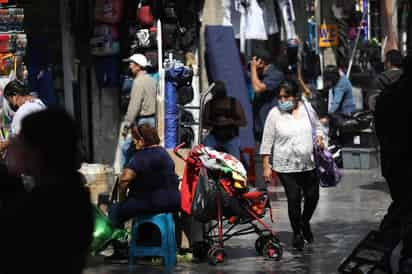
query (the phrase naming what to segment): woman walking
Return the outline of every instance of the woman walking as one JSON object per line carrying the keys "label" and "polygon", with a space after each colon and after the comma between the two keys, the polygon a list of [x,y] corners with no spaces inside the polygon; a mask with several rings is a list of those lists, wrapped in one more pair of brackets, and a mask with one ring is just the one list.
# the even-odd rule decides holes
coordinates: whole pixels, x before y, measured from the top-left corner
{"label": "woman walking", "polygon": [[[296,81],[291,80],[282,82],[279,89],[278,106],[271,109],[265,124],[262,142],[260,152],[263,158],[264,177],[266,181],[270,181],[273,169],[277,173],[284,188],[288,202],[288,213],[293,232],[292,246],[297,249],[301,250],[304,246],[304,240],[311,244],[314,240],[310,225],[310,220],[316,208],[319,197],[319,179],[315,172],[315,165],[313,155],[313,147],[312,126],[309,117],[309,111],[312,118],[317,116],[309,104],[302,102],[299,90],[299,86]],[[316,127],[317,142],[323,147],[323,141],[322,132],[318,121]],[[304,202],[303,213],[301,208],[302,198],[303,193]],[[269,163],[270,155],[273,158],[272,165]]]}

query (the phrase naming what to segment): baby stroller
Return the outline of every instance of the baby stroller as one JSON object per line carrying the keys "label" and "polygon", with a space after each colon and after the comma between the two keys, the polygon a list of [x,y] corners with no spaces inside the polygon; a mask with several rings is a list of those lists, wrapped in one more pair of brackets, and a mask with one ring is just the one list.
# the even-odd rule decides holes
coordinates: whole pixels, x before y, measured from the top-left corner
{"label": "baby stroller", "polygon": [[269,208],[270,218],[273,224],[273,218],[268,193],[260,191],[248,191],[246,172],[241,162],[229,154],[216,151],[202,145],[194,146],[186,159],[179,152],[181,145],[174,150],[175,154],[186,162],[181,188],[182,204],[182,210],[199,222],[203,223],[203,241],[192,244],[193,256],[200,259],[208,258],[209,263],[215,265],[224,261],[226,256],[224,249],[224,242],[236,236],[255,233],[259,236],[255,243],[255,248],[258,254],[267,258],[277,260],[281,259],[283,250],[277,235],[262,219]]}

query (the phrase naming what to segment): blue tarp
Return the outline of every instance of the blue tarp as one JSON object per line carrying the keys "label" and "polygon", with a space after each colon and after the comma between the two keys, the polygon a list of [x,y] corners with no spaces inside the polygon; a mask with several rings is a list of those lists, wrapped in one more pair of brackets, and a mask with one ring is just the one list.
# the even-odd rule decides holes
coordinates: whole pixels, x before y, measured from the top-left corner
{"label": "blue tarp", "polygon": [[253,121],[252,106],[250,102],[249,95],[244,74],[240,60],[239,50],[236,44],[233,28],[225,26],[206,26],[205,32],[206,40],[206,54],[208,75],[209,81],[221,80],[225,82],[227,87],[228,95],[237,98],[244,110],[246,117],[248,123],[246,127],[240,129],[241,147],[244,148],[255,148],[253,133]]}

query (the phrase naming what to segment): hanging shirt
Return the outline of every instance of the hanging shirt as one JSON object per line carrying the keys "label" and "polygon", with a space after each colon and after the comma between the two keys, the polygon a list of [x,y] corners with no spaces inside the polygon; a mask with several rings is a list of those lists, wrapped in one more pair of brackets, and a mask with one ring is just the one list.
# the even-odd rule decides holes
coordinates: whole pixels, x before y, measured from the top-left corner
{"label": "hanging shirt", "polygon": [[[246,39],[267,40],[269,35],[279,32],[279,28],[277,22],[274,5],[273,1],[269,0],[260,3],[256,0],[250,0],[249,5],[246,9],[241,5],[239,0],[224,0],[223,3],[224,12],[223,21],[223,25],[232,26],[234,30],[236,39],[241,38],[241,32],[244,32],[244,38]],[[241,23],[243,19],[244,24]]]}
{"label": "hanging shirt", "polygon": [[297,36],[294,24],[295,20],[294,6],[291,0],[278,0],[278,4],[280,8],[282,15],[285,28],[286,36],[287,40],[297,39]]}

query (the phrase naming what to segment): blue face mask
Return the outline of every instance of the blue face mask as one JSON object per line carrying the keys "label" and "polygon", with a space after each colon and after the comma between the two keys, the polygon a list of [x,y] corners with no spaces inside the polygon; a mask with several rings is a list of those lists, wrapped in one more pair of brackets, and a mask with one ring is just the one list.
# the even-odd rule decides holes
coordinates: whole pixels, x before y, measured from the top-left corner
{"label": "blue face mask", "polygon": [[278,106],[279,110],[283,112],[287,112],[293,110],[293,109],[295,105],[293,101],[289,100],[284,102],[279,101],[278,104]]}

